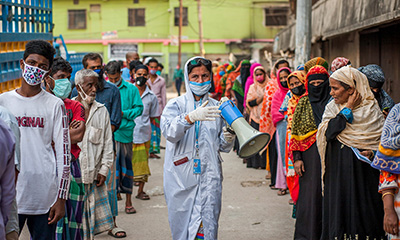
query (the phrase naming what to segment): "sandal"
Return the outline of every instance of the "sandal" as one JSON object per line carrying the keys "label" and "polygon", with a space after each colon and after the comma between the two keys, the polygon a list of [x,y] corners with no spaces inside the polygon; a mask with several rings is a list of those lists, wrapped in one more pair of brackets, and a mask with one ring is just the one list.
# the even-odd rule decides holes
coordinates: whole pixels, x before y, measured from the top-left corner
{"label": "sandal", "polygon": [[125,207],[125,213],[128,214],[132,214],[136,213],[136,209],[132,206],[128,207]]}
{"label": "sandal", "polygon": [[137,199],[144,200],[150,200],[150,197],[144,192],[139,193],[136,197]]}
{"label": "sandal", "polygon": [[[125,238],[127,236],[125,231],[123,229],[116,227],[115,227],[109,231],[108,234],[109,235],[114,237],[115,238]],[[120,234],[123,233],[122,235]]]}
{"label": "sandal", "polygon": [[283,196],[287,194],[287,189],[279,189],[278,193],[276,194],[279,196]]}
{"label": "sandal", "polygon": [[277,188],[273,185],[271,186],[270,184],[270,189],[273,190],[278,190],[278,188]]}
{"label": "sandal", "polygon": [[288,205],[294,205],[294,203],[293,199],[289,199],[288,203],[290,204]]}

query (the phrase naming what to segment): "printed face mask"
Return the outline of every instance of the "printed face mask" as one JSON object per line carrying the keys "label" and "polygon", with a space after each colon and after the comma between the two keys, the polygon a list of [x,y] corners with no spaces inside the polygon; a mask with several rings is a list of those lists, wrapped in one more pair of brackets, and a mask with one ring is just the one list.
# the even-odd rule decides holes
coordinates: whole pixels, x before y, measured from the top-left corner
{"label": "printed face mask", "polygon": [[202,83],[199,83],[191,81],[189,81],[190,87],[190,88],[194,94],[198,96],[202,96],[204,95],[210,90],[211,86],[211,82],[210,80]]}
{"label": "printed face mask", "polygon": [[53,89],[50,90],[54,93],[54,95],[62,99],[63,100],[67,98],[70,94],[72,89],[71,90],[71,85],[70,81],[67,78],[61,79],[56,80],[51,77],[50,78],[54,80],[55,84]]}
{"label": "printed face mask", "polygon": [[145,77],[141,76],[139,77],[137,77],[136,80],[136,84],[139,86],[144,86],[146,83],[147,79]]}
{"label": "printed face mask", "polygon": [[24,68],[23,77],[27,84],[32,85],[30,86],[35,86],[39,84],[43,81],[44,77],[48,71],[46,71],[40,68],[34,66],[28,65],[28,64],[24,62]]}

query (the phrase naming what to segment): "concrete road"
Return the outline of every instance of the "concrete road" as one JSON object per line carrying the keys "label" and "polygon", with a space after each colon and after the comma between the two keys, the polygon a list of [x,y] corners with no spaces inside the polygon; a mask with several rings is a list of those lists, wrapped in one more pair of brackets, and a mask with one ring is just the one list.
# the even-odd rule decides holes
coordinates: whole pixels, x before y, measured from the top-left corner
{"label": "concrete road", "polygon": [[[293,238],[294,224],[294,220],[291,218],[292,208],[288,203],[289,195],[283,196],[277,196],[277,192],[272,190],[268,187],[269,181],[265,180],[266,171],[262,170],[248,169],[244,165],[234,152],[227,154],[222,154],[224,160],[223,167],[224,174],[222,211],[220,219],[219,239],[224,240],[238,239],[255,240],[266,240],[273,239],[288,240]],[[163,195],[161,195],[163,181],[162,177],[163,159],[150,159],[150,166],[152,175],[149,179],[149,183],[145,187],[145,191],[151,195],[153,195],[149,201],[134,199],[133,203],[138,213],[131,215],[124,214],[124,200],[119,202],[119,215],[117,219],[118,226],[126,230],[128,235],[127,239],[172,239],[170,232],[168,221],[166,203]],[[109,240],[114,239],[106,234],[101,234],[96,239],[105,239]],[[161,156],[163,156],[163,150]]]}

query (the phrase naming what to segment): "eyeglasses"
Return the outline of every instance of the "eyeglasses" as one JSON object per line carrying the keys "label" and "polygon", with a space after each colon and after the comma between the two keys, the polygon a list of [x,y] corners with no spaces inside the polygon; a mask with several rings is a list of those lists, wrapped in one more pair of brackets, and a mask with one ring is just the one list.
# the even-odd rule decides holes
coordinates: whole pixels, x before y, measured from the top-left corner
{"label": "eyeglasses", "polygon": [[196,65],[200,63],[206,66],[207,66],[212,64],[210,60],[201,58],[196,58],[192,60],[191,60],[189,64],[190,65]]}

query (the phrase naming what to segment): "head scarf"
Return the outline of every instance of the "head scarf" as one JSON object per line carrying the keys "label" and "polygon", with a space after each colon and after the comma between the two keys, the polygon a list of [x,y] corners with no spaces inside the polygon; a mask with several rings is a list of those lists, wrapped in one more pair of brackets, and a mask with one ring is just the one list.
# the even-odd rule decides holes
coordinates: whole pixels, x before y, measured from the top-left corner
{"label": "head scarf", "polygon": [[[261,66],[261,64],[257,63],[253,63],[250,68],[250,74],[246,81],[244,91],[244,107],[246,107],[246,103],[247,95],[249,88],[254,82],[253,76],[254,72],[254,69],[259,66]],[[243,82],[243,79],[242,80]]]}
{"label": "head scarf", "polygon": [[394,106],[394,102],[392,98],[382,89],[383,85],[384,85],[385,79],[384,73],[380,66],[373,64],[371,64],[366,66],[358,68],[359,71],[366,75],[367,78],[369,83],[370,87],[379,89],[378,94],[374,94],[376,99],[378,102],[379,106],[382,110],[386,108],[391,108]]}
{"label": "head scarf", "polygon": [[[306,86],[309,98],[312,108],[315,122],[316,122],[317,127],[322,120],[322,116],[325,110],[325,107],[331,98],[330,93],[329,78],[329,74],[325,68],[321,66],[317,65],[310,69],[307,75],[307,82]],[[318,86],[314,86],[308,83],[313,80],[323,80],[325,81]]]}
{"label": "head scarf", "polygon": [[236,80],[236,79],[240,74],[241,65],[243,61],[241,61],[238,67],[235,69],[229,72],[227,78],[226,83],[226,87],[224,96],[228,97],[229,99],[233,97],[232,95],[231,97],[231,90],[233,89],[234,83]]}
{"label": "head scarf", "polygon": [[396,104],[390,112],[385,122],[382,133],[378,151],[374,160],[371,165],[372,167],[389,172],[395,174],[400,174],[400,129],[399,125],[400,121],[400,104]]}
{"label": "head scarf", "polygon": [[249,60],[243,60],[241,66],[240,73],[242,84],[243,91],[245,89],[245,85],[248,77],[250,76],[250,72],[251,64]]}
{"label": "head scarf", "polygon": [[214,75],[213,81],[214,83],[215,91],[214,91],[217,96],[218,100],[217,98],[218,101],[222,95],[222,91],[221,80],[223,76],[220,75],[221,70],[222,71],[225,71],[225,67],[224,65],[220,65],[217,69],[217,71]]}
{"label": "head scarf", "polygon": [[[253,79],[254,83],[250,86],[247,97],[248,102],[253,100],[256,99],[264,97],[265,88],[267,83],[268,83],[269,79],[264,68],[261,66],[257,66],[253,71]],[[250,112],[250,117],[254,122],[259,123],[260,121],[260,116],[262,108],[262,104],[260,104],[252,107],[248,106],[247,107],[249,108]],[[264,72],[264,75],[265,79],[263,83],[258,82],[255,78],[256,78],[255,73],[258,69]]]}
{"label": "head scarf", "polygon": [[284,116],[279,110],[281,106],[286,94],[289,90],[289,88],[284,88],[281,84],[279,77],[280,72],[284,69],[288,70],[290,75],[291,72],[290,69],[286,67],[283,67],[277,71],[277,77],[276,81],[277,83],[278,89],[275,93],[272,100],[272,119],[275,125],[284,118]]}
{"label": "head scarf", "polygon": [[316,65],[320,65],[324,67],[327,71],[329,68],[328,63],[325,59],[320,57],[316,57],[308,61],[304,66],[304,70],[305,70],[307,74],[308,72],[312,67]]}
{"label": "head scarf", "polygon": [[[295,113],[295,109],[301,97],[305,96],[307,94],[307,90],[302,96],[298,96],[294,94],[291,95],[293,96],[289,99],[288,103],[287,112],[287,120],[288,124],[286,128],[291,129],[292,122],[294,111]],[[305,85],[306,81],[306,77],[305,76],[304,71],[293,71],[288,77],[288,85],[289,83],[289,79],[292,77],[296,77],[299,81]]]}
{"label": "head scarf", "polygon": [[[354,119],[352,123],[348,123],[345,129],[337,136],[337,140],[343,144],[350,147],[354,147],[358,149],[373,150],[378,150],[379,144],[379,140],[381,135],[384,122],[384,117],[380,110],[377,102],[374,98],[373,94],[370,89],[366,76],[356,69],[350,66],[346,66],[341,68],[332,74],[331,78],[344,83],[357,90],[362,98],[362,102],[352,110]],[[325,134],[330,120],[336,117],[345,106],[345,104],[338,105],[332,100],[326,107],[321,124],[319,126],[317,136],[318,149],[321,157],[322,171],[324,174],[326,145],[327,145]]]}
{"label": "head scarf", "polygon": [[[272,120],[272,103],[273,97],[275,93],[278,89],[278,83],[274,80],[270,79],[267,83],[265,89],[264,94],[261,111],[260,118],[260,124],[259,131],[267,133],[271,136],[274,134],[276,129],[274,124]],[[272,138],[272,137],[271,137],[270,142]]]}
{"label": "head scarf", "polygon": [[222,96],[226,96],[226,90],[228,83],[227,84],[229,74],[235,70],[236,68],[233,63],[228,63],[230,64],[225,64],[225,71],[226,69],[225,75],[221,78],[221,82]]}
{"label": "head scarf", "polygon": [[[280,69],[277,69],[277,66],[280,61],[284,61],[289,62],[286,59],[282,58],[281,58],[276,61],[275,62],[273,66],[273,70],[272,68],[271,73],[270,75],[272,80],[276,79],[274,78],[279,78],[279,74],[278,76],[277,71]],[[288,64],[289,66],[289,63]]]}
{"label": "head scarf", "polygon": [[331,71],[332,73],[344,66],[351,65],[350,61],[349,60],[349,59],[342,57],[338,57],[334,59],[331,64]]}

